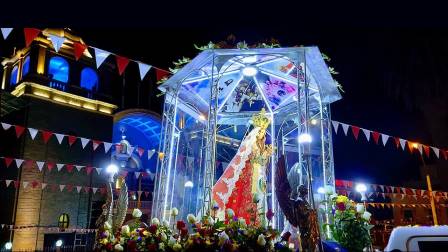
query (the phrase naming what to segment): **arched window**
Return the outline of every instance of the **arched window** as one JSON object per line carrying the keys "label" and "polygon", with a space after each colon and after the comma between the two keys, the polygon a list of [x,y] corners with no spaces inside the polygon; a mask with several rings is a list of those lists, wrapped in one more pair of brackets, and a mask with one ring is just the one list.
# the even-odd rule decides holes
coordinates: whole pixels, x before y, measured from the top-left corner
{"label": "arched window", "polygon": [[12,70],[11,72],[10,81],[10,85],[12,85],[12,86],[16,84],[17,84],[18,72],[18,65],[15,65]]}
{"label": "arched window", "polygon": [[68,82],[69,74],[69,65],[67,61],[61,57],[57,56],[56,57],[52,57],[49,62],[49,65],[48,72],[53,80],[55,80],[66,83]]}
{"label": "arched window", "polygon": [[28,55],[23,62],[22,69],[22,78],[24,75],[25,77],[27,73],[28,74],[30,66],[30,58]]}
{"label": "arched window", "polygon": [[94,90],[96,90],[98,85],[98,77],[95,71],[91,68],[86,67],[86,68],[83,69],[81,73],[81,81],[80,85],[81,87],[91,91]]}
{"label": "arched window", "polygon": [[58,227],[61,228],[68,228],[69,226],[69,221],[70,223],[69,216],[67,213],[64,213],[60,215],[58,219]]}

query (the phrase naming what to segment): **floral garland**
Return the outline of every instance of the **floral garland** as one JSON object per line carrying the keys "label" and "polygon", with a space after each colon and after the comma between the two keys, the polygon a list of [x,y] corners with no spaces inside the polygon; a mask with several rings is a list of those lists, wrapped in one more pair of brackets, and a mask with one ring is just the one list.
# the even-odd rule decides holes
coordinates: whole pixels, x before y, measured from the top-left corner
{"label": "floral garland", "polygon": [[[157,218],[153,218],[149,226],[141,222],[140,219],[142,212],[138,209],[133,210],[134,223],[131,225],[124,225],[119,232],[113,234],[111,226],[107,221],[104,227],[100,228],[97,235],[96,251],[126,251],[130,252],[139,251],[238,251],[290,251],[288,241],[291,235],[288,231],[280,237],[278,231],[269,226],[265,227],[261,226],[247,225],[244,219],[235,217],[232,209],[227,209],[226,214],[226,221],[217,220],[213,215],[204,216],[201,220],[197,220],[195,216],[190,213],[187,217],[187,222],[180,220],[175,221],[178,214],[177,208],[174,208],[170,211],[175,223],[171,226],[167,221],[160,222]],[[269,211],[266,215],[268,220],[272,219],[273,213]]]}

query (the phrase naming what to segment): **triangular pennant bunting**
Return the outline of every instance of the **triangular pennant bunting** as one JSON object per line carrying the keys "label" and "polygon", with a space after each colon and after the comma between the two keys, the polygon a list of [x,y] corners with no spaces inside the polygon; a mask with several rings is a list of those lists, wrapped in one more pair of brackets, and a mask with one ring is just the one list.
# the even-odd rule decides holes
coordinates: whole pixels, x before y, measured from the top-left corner
{"label": "triangular pennant bunting", "polygon": [[347,136],[349,125],[342,123],[340,123],[343,129],[344,134]]}
{"label": "triangular pennant bunting", "polygon": [[66,38],[55,35],[49,35],[49,38],[52,43],[54,48],[56,52],[58,52],[62,46],[63,42],[64,44],[65,39]]}
{"label": "triangular pennant bunting", "polygon": [[421,155],[423,154],[423,149],[422,144],[417,144],[418,149]]}
{"label": "triangular pennant bunting", "polygon": [[61,144],[65,136],[66,135],[55,133],[53,134],[55,135],[57,139],[59,144]]}
{"label": "triangular pennant bunting", "polygon": [[430,157],[430,150],[429,146],[423,145],[423,148],[426,156],[429,157]]}
{"label": "triangular pennant bunting", "polygon": [[23,133],[25,129],[25,128],[21,126],[15,125],[14,128],[15,126],[15,130],[17,138],[19,138]]}
{"label": "triangular pennant bunting", "polygon": [[60,163],[56,164],[58,172],[59,171],[61,171],[61,170],[64,166],[64,164],[58,164]]}
{"label": "triangular pennant bunting", "polygon": [[151,158],[154,154],[155,153],[155,149],[151,149],[153,150],[148,150],[148,160],[151,159]]}
{"label": "triangular pennant bunting", "polygon": [[159,81],[168,76],[169,74],[170,76],[170,72],[166,71],[161,69],[155,68],[156,72],[156,80]]}
{"label": "triangular pennant bunting", "polygon": [[370,130],[364,129],[362,129],[363,132],[368,142],[370,139]]}
{"label": "triangular pennant bunting", "polygon": [[24,32],[25,40],[26,47],[29,47],[35,38],[39,35],[41,31],[39,29],[31,28],[24,28]]}
{"label": "triangular pennant bunting", "polygon": [[94,195],[97,191],[99,189],[95,187],[94,187],[92,187],[92,191]]}
{"label": "triangular pennant bunting", "polygon": [[110,149],[112,145],[112,143],[107,142],[103,142],[104,150],[106,154]]}
{"label": "triangular pennant bunting", "polygon": [[389,135],[383,134],[381,134],[381,138],[382,140],[383,146],[386,146],[387,142],[389,138]]}
{"label": "triangular pennant bunting", "polygon": [[27,187],[29,183],[29,182],[26,181],[21,184],[23,184],[23,188],[27,188]]}
{"label": "triangular pennant bunting", "polygon": [[76,136],[68,135],[67,134],[69,145],[70,146],[72,146],[75,142],[77,138]]}
{"label": "triangular pennant bunting", "polygon": [[44,161],[36,161],[36,163],[38,167],[39,171],[42,171],[43,167],[45,163]]}
{"label": "triangular pennant bunting", "polygon": [[339,122],[333,120],[332,123],[335,133],[337,133],[339,125]]}
{"label": "triangular pennant bunting", "polygon": [[431,148],[437,157],[438,159],[439,157],[439,149],[435,147],[430,146],[432,147]]}
{"label": "triangular pennant bunting", "polygon": [[76,60],[79,60],[81,56],[82,56],[84,52],[87,48],[87,45],[77,42],[74,42],[74,55]]}
{"label": "triangular pennant bunting", "polygon": [[91,166],[87,166],[86,169],[86,174],[89,175],[90,175],[93,169],[93,167]]}
{"label": "triangular pennant bunting", "polygon": [[29,133],[32,139],[34,140],[38,132],[38,130],[33,128],[28,128]]}
{"label": "triangular pennant bunting", "polygon": [[1,31],[4,39],[6,40],[10,33],[12,32],[13,28],[1,28]]}
{"label": "triangular pennant bunting", "polygon": [[372,136],[375,143],[376,144],[378,144],[380,133],[375,131],[372,131]]}
{"label": "triangular pennant bunting", "polygon": [[403,139],[399,138],[399,142],[402,149],[403,150],[405,150],[406,143],[407,141]]}
{"label": "triangular pennant bunting", "polygon": [[41,189],[44,190],[46,188],[47,184],[48,183],[41,183]]}
{"label": "triangular pennant bunting", "polygon": [[100,174],[102,170],[102,168],[95,168],[98,174]]}
{"label": "triangular pennant bunting", "polygon": [[119,75],[121,76],[129,63],[130,62],[128,58],[117,55],[115,56],[118,69]]}
{"label": "triangular pennant bunting", "polygon": [[3,158],[5,162],[6,168],[10,168],[9,167],[14,159],[9,157],[5,157]]}
{"label": "triangular pennant bunting", "polygon": [[2,127],[4,130],[7,130],[13,125],[5,123],[1,123]]}
{"label": "triangular pennant bunting", "polygon": [[140,157],[142,157],[143,153],[144,153],[144,149],[140,147],[139,148],[138,146],[137,151]]}
{"label": "triangular pennant bunting", "polygon": [[20,168],[22,164],[24,161],[23,159],[15,159],[15,161],[17,168]]}
{"label": "triangular pennant bunting", "polygon": [[96,67],[99,68],[105,60],[110,54],[109,52],[99,49],[94,47],[95,57],[96,63]]}
{"label": "triangular pennant bunting", "polygon": [[66,164],[66,168],[69,173],[71,173],[73,171],[74,165],[70,164]]}
{"label": "triangular pennant bunting", "polygon": [[82,188],[82,186],[76,186],[76,189],[79,194]]}
{"label": "triangular pennant bunting", "polygon": [[10,187],[9,186],[13,180],[5,180],[6,184],[6,187]]}
{"label": "triangular pennant bunting", "polygon": [[140,174],[140,172],[134,172],[135,177],[138,178],[139,178]]}
{"label": "triangular pennant bunting", "polygon": [[65,185],[59,185],[59,188],[61,192],[62,192],[65,187]]}
{"label": "triangular pennant bunting", "polygon": [[78,172],[80,172],[83,167],[84,167],[86,166],[76,165],[75,166]]}
{"label": "triangular pennant bunting", "polygon": [[93,148],[94,152],[97,148],[102,142],[103,141],[96,140],[92,140],[93,146]]}
{"label": "triangular pennant bunting", "polygon": [[86,145],[87,145],[90,140],[91,139],[83,138],[81,136],[80,141],[81,139],[82,148],[84,149]]}
{"label": "triangular pennant bunting", "polygon": [[48,143],[48,142],[50,138],[53,134],[53,133],[49,131],[41,130],[42,137],[44,141],[45,144]]}
{"label": "triangular pennant bunting", "polygon": [[357,141],[359,134],[360,128],[356,126],[351,126],[352,131],[353,135]]}
{"label": "triangular pennant bunting", "polygon": [[141,80],[143,80],[146,75],[151,68],[151,65],[149,65],[139,62],[137,62],[138,64],[140,76]]}

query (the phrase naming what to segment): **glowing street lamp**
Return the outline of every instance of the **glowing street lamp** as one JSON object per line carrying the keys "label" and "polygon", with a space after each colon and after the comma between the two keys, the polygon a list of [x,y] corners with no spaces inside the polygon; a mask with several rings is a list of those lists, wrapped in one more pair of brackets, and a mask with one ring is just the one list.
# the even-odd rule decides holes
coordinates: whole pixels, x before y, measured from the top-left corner
{"label": "glowing street lamp", "polygon": [[185,182],[184,187],[189,188],[193,188],[194,185],[192,181],[188,180],[189,181]]}
{"label": "glowing street lamp", "polygon": [[361,201],[365,202],[367,200],[365,192],[367,191],[367,189],[366,185],[362,183],[358,183],[355,188],[356,191],[360,193],[362,198],[361,197]]}
{"label": "glowing street lamp", "polygon": [[11,250],[12,248],[12,242],[7,242],[4,247],[6,250]]}
{"label": "glowing street lamp", "polygon": [[317,191],[319,194],[325,194],[325,189],[323,187],[319,187]]}

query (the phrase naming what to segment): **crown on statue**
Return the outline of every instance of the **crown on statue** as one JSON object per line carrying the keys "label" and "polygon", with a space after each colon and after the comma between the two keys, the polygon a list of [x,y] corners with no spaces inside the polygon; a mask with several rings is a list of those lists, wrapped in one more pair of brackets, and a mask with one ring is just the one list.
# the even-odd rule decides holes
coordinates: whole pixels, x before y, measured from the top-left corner
{"label": "crown on statue", "polygon": [[265,129],[269,126],[270,122],[269,118],[267,117],[266,116],[266,112],[264,108],[257,114],[252,117],[253,124],[255,127],[259,127]]}

